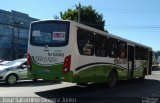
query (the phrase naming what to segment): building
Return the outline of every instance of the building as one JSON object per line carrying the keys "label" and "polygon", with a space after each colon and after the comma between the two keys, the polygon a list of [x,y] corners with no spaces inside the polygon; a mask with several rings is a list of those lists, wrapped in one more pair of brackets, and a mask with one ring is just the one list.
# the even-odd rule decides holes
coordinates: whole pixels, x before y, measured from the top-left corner
{"label": "building", "polygon": [[0,59],[3,60],[13,60],[15,59],[24,57],[24,56],[27,52],[27,46],[29,30],[29,26],[31,22],[37,20],[37,19],[28,16],[30,15],[23,13],[12,10],[10,13],[10,11],[0,10]]}

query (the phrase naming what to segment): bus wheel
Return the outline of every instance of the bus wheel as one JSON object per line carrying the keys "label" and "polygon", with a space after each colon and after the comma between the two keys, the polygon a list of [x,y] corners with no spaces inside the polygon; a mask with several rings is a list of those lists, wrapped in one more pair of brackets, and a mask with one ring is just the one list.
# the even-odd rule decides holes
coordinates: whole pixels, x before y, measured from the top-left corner
{"label": "bus wheel", "polygon": [[38,81],[37,78],[32,79],[33,82],[37,82]]}
{"label": "bus wheel", "polygon": [[108,78],[108,84],[109,88],[112,88],[116,85],[118,78],[116,70],[112,70],[109,75]]}

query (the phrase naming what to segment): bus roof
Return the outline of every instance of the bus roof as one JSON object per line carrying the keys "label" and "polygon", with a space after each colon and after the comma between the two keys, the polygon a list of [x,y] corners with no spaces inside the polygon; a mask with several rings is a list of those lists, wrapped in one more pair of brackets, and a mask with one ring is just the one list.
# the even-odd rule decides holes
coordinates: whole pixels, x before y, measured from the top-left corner
{"label": "bus roof", "polygon": [[81,28],[91,31],[95,33],[97,33],[111,37],[115,38],[116,39],[124,41],[133,45],[135,45],[150,49],[151,51],[152,49],[152,48],[148,46],[135,42],[121,37],[114,35],[110,33],[104,32],[106,31],[99,30],[95,28],[82,24],[74,21],[68,20],[57,20],[52,19],[48,20],[39,20],[31,22],[32,23],[40,22],[51,21],[61,21],[70,22],[74,24],[76,26],[80,28]]}

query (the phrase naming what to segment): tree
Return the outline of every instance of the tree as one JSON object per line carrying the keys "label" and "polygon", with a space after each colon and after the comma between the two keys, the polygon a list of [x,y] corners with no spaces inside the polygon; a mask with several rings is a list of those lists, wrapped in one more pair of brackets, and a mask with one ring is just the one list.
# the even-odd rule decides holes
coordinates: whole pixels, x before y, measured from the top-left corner
{"label": "tree", "polygon": [[105,30],[107,33],[107,30],[104,29],[105,23],[105,20],[103,20],[103,15],[98,13],[95,9],[93,9],[91,5],[87,6],[83,6],[80,4],[75,6],[77,7],[74,9],[69,9],[63,13],[61,11],[60,13],[61,19],[66,20],[71,20],[75,21],[79,22],[78,21],[83,24],[99,29],[104,31]]}

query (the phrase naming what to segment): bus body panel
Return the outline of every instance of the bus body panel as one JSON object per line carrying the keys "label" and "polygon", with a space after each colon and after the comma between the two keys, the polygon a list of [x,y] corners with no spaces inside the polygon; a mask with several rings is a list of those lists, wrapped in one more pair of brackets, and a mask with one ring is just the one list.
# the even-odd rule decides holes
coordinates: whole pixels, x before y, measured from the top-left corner
{"label": "bus body panel", "polygon": [[[31,70],[28,70],[28,74],[29,78],[33,78],[32,79],[36,78],[40,78],[46,80],[52,80],[61,81],[62,76],[63,72],[64,60],[67,56],[71,55],[70,49],[70,45],[71,39],[70,41],[71,36],[69,36],[68,40],[68,44],[64,46],[54,47],[48,45],[40,46],[35,46],[30,43],[30,41],[29,40],[28,47],[28,54],[30,55],[31,59]],[[28,37],[31,38],[31,37],[32,36]],[[68,33],[69,35],[69,32]]]}
{"label": "bus body panel", "polygon": [[[30,56],[31,54],[32,64],[32,72],[33,76],[36,76],[33,78],[41,78],[41,76],[44,80],[46,78],[48,81],[51,77],[54,81],[54,79],[58,79],[58,80],[62,79],[60,77],[62,74],[62,70],[63,66],[64,58],[69,55],[69,52],[63,52],[68,50],[69,46],[68,46],[61,48],[61,47],[53,49],[55,48],[50,49],[50,47],[48,47],[48,50],[50,51],[45,51],[41,48],[37,47],[33,47],[34,48],[33,50],[31,47],[33,46],[29,47],[30,48],[34,51],[35,48],[36,52],[29,52]],[[55,76],[55,77],[52,76],[56,75]],[[57,55],[59,56],[54,56]]]}
{"label": "bus body panel", "polygon": [[[34,46],[30,44],[28,46],[28,52],[31,56],[32,60],[32,68],[31,72],[29,69],[29,76],[32,78],[41,78],[47,80],[56,80],[70,82],[76,83],[80,83],[97,82],[97,83],[102,82],[107,82],[110,71],[111,72],[114,68],[117,72],[118,76],[118,80],[123,80],[130,79],[132,78],[130,74],[131,72],[129,65],[128,56],[126,58],[122,59],[118,57],[119,58],[113,58],[108,56],[104,57],[100,57],[95,55],[81,55],[79,51],[77,40],[77,32],[78,28],[94,32],[94,35],[98,33],[108,37],[113,37],[117,39],[117,40],[121,40],[125,41],[125,39],[108,34],[106,36],[106,33],[78,23],[71,21],[70,20],[69,36],[68,45],[60,47],[46,47],[40,47]],[[145,69],[149,70],[149,62],[146,60],[136,60],[134,57],[134,62],[133,77],[141,77],[143,73],[144,68]],[[67,73],[63,73],[65,57],[68,57],[66,56],[71,56],[71,60],[70,69]],[[132,42],[128,41],[127,45],[136,46],[134,45],[140,45]],[[48,60],[53,62],[45,62],[46,60],[42,59],[45,58],[52,57],[52,60]],[[134,51],[135,53],[135,49],[134,47]]]}

